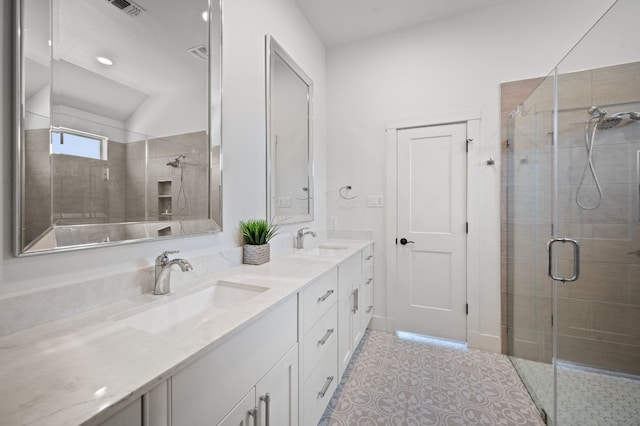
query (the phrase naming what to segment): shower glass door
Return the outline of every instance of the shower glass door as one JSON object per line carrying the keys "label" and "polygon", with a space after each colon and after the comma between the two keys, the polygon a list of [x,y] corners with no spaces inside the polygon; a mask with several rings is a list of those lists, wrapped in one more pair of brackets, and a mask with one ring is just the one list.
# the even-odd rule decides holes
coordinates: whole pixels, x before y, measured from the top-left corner
{"label": "shower glass door", "polygon": [[552,75],[542,81],[536,90],[512,112],[508,122],[508,143],[506,159],[507,193],[506,215],[507,219],[507,248],[506,252],[508,313],[508,351],[513,363],[543,416],[551,418],[554,408],[554,381],[552,363],[553,353],[552,336],[553,282],[548,276],[547,258],[545,248],[552,235],[552,207],[553,188],[552,184],[554,84],[554,76]]}
{"label": "shower glass door", "polygon": [[[640,294],[640,97],[640,49],[634,40],[640,40],[640,28],[636,22],[640,12],[640,3],[636,0],[619,0],[563,60],[558,67],[557,152],[556,199],[553,207],[557,214],[555,232],[557,236],[575,239],[580,245],[580,277],[574,282],[557,282],[557,309],[554,315],[556,337],[556,417],[559,425],[640,425]],[[573,253],[559,254],[554,267],[562,274],[570,274]]]}
{"label": "shower glass door", "polygon": [[[640,39],[640,28],[637,24],[640,8],[638,0],[618,0],[558,66],[512,115],[507,169],[508,354],[549,425],[640,425],[640,50],[635,41]],[[579,254],[570,242],[556,242],[549,257],[546,244],[552,238],[574,240],[579,247]],[[549,278],[549,273],[561,278],[555,281]],[[564,280],[577,274],[576,281]]]}

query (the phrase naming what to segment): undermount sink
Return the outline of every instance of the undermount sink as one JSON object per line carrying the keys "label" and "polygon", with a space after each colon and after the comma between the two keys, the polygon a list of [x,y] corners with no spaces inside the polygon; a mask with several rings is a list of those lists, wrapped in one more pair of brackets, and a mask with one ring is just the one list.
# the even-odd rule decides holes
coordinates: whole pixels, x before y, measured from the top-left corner
{"label": "undermount sink", "polygon": [[247,301],[268,289],[267,287],[243,284],[225,281],[218,281],[215,285],[208,287],[185,296],[170,300],[165,303],[124,318],[118,321],[130,327],[151,333],[162,333],[191,320],[199,318],[204,321],[230,308]]}
{"label": "undermount sink", "polygon": [[315,248],[303,251],[301,254],[307,256],[335,256],[340,254],[344,250],[348,249],[348,246],[331,244],[323,244]]}

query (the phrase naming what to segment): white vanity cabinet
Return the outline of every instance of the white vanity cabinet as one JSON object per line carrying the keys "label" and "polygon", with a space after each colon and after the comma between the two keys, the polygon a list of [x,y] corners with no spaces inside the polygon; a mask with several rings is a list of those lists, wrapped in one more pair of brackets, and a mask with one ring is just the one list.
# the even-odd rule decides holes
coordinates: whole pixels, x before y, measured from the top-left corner
{"label": "white vanity cabinet", "polygon": [[298,425],[298,348],[296,344],[242,399],[223,420],[219,422],[217,426],[268,426],[272,425],[291,426]]}
{"label": "white vanity cabinet", "polygon": [[361,251],[342,262],[338,267],[338,286],[339,290],[338,299],[338,348],[339,378],[343,374],[370,321],[373,307],[373,263],[372,246],[370,245]]}
{"label": "white vanity cabinet", "polygon": [[100,423],[100,426],[142,426],[142,402],[140,398],[137,399],[115,414],[106,420]]}
{"label": "white vanity cabinet", "polygon": [[[253,407],[258,407],[258,417],[265,419],[261,414],[267,410],[266,403],[258,404],[260,397],[269,393],[271,398],[270,411],[276,413],[289,412],[286,416],[289,420],[272,419],[271,424],[285,425],[298,425],[297,357],[291,353],[297,353],[297,296],[292,296],[282,302],[244,329],[238,332],[225,342],[183,370],[174,375],[171,380],[171,416],[173,425],[187,425],[192,426],[226,424],[245,424],[242,419],[246,413],[236,407],[246,401],[248,395],[254,391]],[[287,387],[288,402],[281,402],[277,396]],[[240,418],[227,416],[240,413]]]}
{"label": "white vanity cabinet", "polygon": [[373,252],[373,245],[369,245],[362,250],[362,275],[363,279],[359,296],[360,296],[359,306],[361,318],[360,319],[361,332],[364,333],[370,322],[373,315],[373,292],[374,272],[373,261],[374,257]]}
{"label": "white vanity cabinet", "polygon": [[255,388],[252,388],[232,410],[232,411],[219,422],[217,426],[242,426],[255,425],[255,419],[257,415],[257,411],[255,403],[255,399],[256,393]]}
{"label": "white vanity cabinet", "polygon": [[302,333],[301,368],[300,380],[302,392],[302,399],[301,408],[303,425],[317,425],[339,381],[337,373],[337,346],[338,324],[337,312],[338,286],[337,268],[333,268],[303,289],[300,308],[302,321],[301,326]]}

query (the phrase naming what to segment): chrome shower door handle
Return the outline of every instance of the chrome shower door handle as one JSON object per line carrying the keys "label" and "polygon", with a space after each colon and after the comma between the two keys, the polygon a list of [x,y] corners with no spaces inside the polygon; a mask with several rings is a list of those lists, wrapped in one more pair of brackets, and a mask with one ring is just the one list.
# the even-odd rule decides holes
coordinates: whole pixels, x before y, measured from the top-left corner
{"label": "chrome shower door handle", "polygon": [[[552,238],[547,244],[548,266],[548,273],[549,277],[556,281],[565,282],[572,282],[577,280],[579,276],[580,250],[578,241],[568,238]],[[573,245],[573,275],[570,277],[560,277],[553,274],[553,245],[557,243],[569,243]]]}

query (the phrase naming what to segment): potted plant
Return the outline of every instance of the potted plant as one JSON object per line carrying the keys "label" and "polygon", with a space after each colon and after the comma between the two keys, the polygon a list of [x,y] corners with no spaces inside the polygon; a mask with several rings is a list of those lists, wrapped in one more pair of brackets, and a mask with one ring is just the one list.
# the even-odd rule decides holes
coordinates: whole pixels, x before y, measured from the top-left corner
{"label": "potted plant", "polygon": [[248,264],[257,265],[269,262],[270,258],[270,248],[269,241],[278,233],[278,227],[270,223],[263,219],[251,219],[246,221],[240,221],[240,230],[243,236],[244,241],[243,252],[243,263]]}

